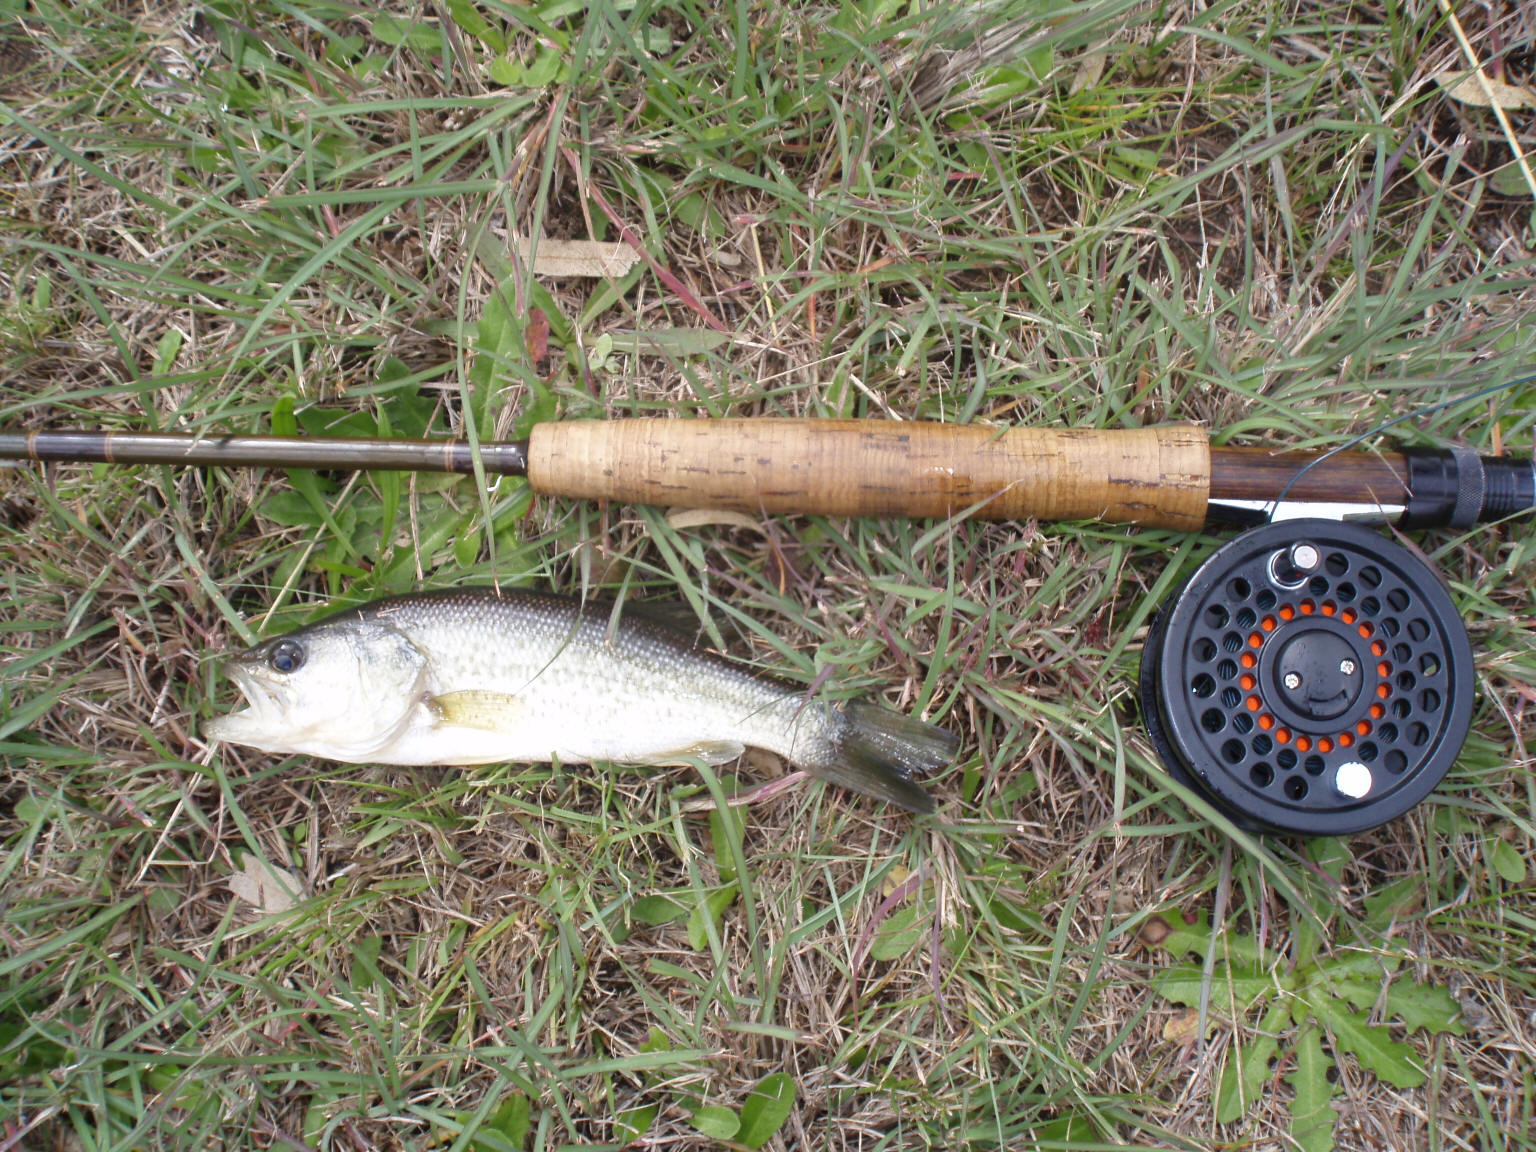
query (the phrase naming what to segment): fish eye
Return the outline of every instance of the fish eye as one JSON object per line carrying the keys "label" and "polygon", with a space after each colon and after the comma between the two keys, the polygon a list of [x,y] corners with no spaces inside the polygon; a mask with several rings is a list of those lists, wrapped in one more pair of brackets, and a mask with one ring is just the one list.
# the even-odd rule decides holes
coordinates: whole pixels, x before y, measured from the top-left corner
{"label": "fish eye", "polygon": [[285,674],[294,672],[303,665],[305,658],[305,650],[300,644],[292,640],[281,640],[274,645],[269,654],[267,662],[274,671]]}

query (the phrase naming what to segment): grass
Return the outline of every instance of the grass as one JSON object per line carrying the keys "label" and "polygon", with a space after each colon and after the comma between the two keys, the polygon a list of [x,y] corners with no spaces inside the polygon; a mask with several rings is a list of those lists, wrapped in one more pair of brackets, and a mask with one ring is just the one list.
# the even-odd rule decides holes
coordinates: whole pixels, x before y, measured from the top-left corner
{"label": "grass", "polygon": [[[1149,615],[1219,537],[1072,525],[778,520],[681,526],[660,510],[533,499],[512,481],[63,467],[2,470],[0,876],[0,1148],[546,1149],[595,1144],[674,1148],[1531,1147],[1533,1015],[1532,539],[1522,524],[1422,537],[1465,616],[1478,653],[1474,736],[1434,800],[1390,826],[1322,847],[1227,836],[1202,804],[1175,794],[1134,718],[1135,668]],[[704,5],[685,0],[355,6],[264,1],[134,5],[0,3],[0,421],[7,425],[509,436],[551,416],[838,415],[1119,427],[1197,419],[1221,442],[1330,446],[1411,411],[1389,439],[1525,451],[1533,428],[1530,385],[1435,408],[1536,361],[1533,203],[1515,161],[1532,144],[1436,81],[1470,65],[1439,3],[987,4]],[[201,743],[200,723],[229,705],[220,654],[309,617],[324,600],[490,580],[686,600],[734,654],[835,696],[872,695],[939,720],[966,738],[961,761],[931,784],[942,813],[919,822],[818,785],[714,815],[692,804],[779,770],[760,757],[722,776],[535,764],[418,771],[273,758]],[[615,281],[536,280],[509,237],[616,239],[622,227],[654,259]],[[1461,33],[1495,79],[1531,84],[1534,28],[1519,4],[1458,9]]]}

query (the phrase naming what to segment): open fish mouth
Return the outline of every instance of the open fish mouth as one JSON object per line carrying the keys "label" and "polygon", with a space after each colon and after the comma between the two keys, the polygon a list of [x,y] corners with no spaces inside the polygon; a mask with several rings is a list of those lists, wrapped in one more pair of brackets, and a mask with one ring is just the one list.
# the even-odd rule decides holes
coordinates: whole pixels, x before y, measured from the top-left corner
{"label": "open fish mouth", "polygon": [[248,707],[211,719],[205,726],[205,733],[217,739],[239,741],[281,722],[286,710],[286,703],[276,686],[266,681],[247,666],[231,662],[224,671],[244,698]]}

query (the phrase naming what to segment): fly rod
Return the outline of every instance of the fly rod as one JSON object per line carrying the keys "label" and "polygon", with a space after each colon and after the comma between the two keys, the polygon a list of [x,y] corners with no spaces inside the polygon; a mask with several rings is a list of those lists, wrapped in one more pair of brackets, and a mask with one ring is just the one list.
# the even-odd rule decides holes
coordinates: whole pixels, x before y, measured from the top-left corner
{"label": "fly rod", "polygon": [[0,432],[0,460],[471,473],[524,476],[538,494],[681,507],[725,508],[756,513],[932,518],[969,512],[987,519],[1099,520],[1180,529],[1198,529],[1207,519],[1251,522],[1297,514],[1387,520],[1409,527],[1467,526],[1536,509],[1536,469],[1530,459],[1482,457],[1465,448],[1322,453],[1211,446],[1204,430],[1186,424],[1131,430],[1009,428],[917,422],[762,418],[758,419],[629,419],[538,423],[527,441],[472,444],[466,441],[73,431]]}
{"label": "fly rod", "polygon": [[1257,523],[1210,554],[1152,618],[1142,653],[1137,695],[1149,737],[1170,774],[1242,828],[1281,833],[1346,835],[1400,816],[1430,794],[1459,754],[1471,722],[1475,683],[1471,644],[1444,582],[1421,555],[1347,519],[1388,520],[1407,527],[1467,526],[1536,509],[1536,468],[1530,458],[1482,457],[1469,449],[1307,452],[1212,446],[1204,430],[1185,424],[1137,430],[1011,429],[915,422],[781,419],[625,419],[540,423],[524,443],[48,431],[0,433],[0,459],[198,466],[418,470],[525,476],[537,494],[673,506],[727,508],[745,512],[872,516],[1082,519],[1196,530],[1210,519]]}

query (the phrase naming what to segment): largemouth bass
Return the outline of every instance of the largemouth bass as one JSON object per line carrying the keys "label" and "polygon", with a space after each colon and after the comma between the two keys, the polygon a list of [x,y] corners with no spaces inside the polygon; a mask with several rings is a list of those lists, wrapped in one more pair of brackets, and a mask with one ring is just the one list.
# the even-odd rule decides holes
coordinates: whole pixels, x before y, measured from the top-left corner
{"label": "largemouth bass", "polygon": [[353,608],[263,643],[233,659],[226,668],[249,707],[209,722],[205,732],[216,739],[278,753],[299,753],[345,762],[420,766],[518,762],[617,762],[651,765],[728,762],[751,746],[773,751],[813,775],[915,812],[932,812],[934,802],[911,777],[949,763],[960,743],[953,733],[880,706],[857,702],[839,706],[807,699],[802,689],[761,676],[695,647],[681,634],[638,613],[623,613],[614,625],[611,606],[530,592],[465,589],[393,597]]}

